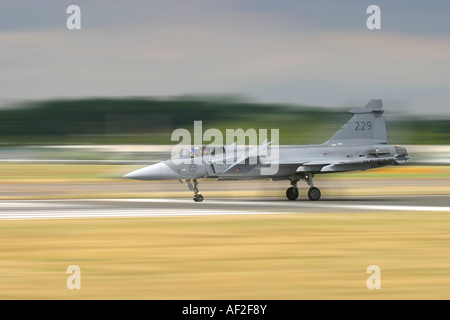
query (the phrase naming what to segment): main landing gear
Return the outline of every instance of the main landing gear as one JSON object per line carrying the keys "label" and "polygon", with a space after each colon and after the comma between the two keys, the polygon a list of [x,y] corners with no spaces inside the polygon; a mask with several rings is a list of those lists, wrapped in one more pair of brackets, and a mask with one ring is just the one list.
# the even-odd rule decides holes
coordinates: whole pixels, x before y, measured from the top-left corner
{"label": "main landing gear", "polygon": [[198,193],[200,192],[199,191],[197,187],[198,186],[198,182],[197,179],[193,179],[191,180],[186,180],[187,185],[188,183],[189,190],[194,191],[194,196],[193,198],[194,202],[202,202],[204,199],[202,195]]}
{"label": "main landing gear", "polygon": [[286,191],[286,195],[289,200],[293,201],[297,199],[299,195],[299,193],[297,185],[298,180],[291,180],[291,187],[289,187]]}
{"label": "main landing gear", "polygon": [[319,200],[321,196],[321,192],[318,188],[314,187],[313,180],[313,174],[309,174],[295,175],[290,177],[291,185],[286,191],[286,195],[289,200],[293,201],[297,199],[299,195],[298,187],[297,186],[297,182],[303,179],[307,182],[310,187],[308,191],[308,197],[311,201],[315,201]]}

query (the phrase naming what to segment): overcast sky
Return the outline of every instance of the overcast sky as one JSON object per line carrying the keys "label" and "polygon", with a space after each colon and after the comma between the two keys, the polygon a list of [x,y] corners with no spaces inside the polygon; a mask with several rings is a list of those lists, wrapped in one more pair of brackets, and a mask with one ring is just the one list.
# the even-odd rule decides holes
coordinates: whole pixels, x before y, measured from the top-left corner
{"label": "overcast sky", "polygon": [[[330,106],[355,105],[376,97],[384,99],[390,104],[397,104],[415,113],[450,114],[450,1],[437,0],[429,1],[366,1],[232,0],[86,1],[42,0],[38,1],[0,0],[0,100],[9,100],[62,97],[111,96],[153,96],[204,93],[233,93],[244,94],[257,101]],[[381,30],[367,30],[367,7],[372,4],[381,6]],[[67,30],[67,6],[75,4],[81,7],[81,30]]]}

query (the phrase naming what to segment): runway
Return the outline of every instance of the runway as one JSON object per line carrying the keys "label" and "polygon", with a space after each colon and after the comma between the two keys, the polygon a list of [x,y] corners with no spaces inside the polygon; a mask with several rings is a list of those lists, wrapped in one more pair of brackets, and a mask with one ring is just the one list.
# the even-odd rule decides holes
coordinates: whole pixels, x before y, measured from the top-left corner
{"label": "runway", "polygon": [[[191,197],[159,198],[124,197],[113,199],[74,199],[0,200],[1,237],[0,250],[3,258],[0,270],[0,299],[185,299],[331,299],[337,296],[352,299],[423,298],[423,292],[427,292],[427,298],[448,299],[450,282],[450,234],[450,195],[414,196],[327,196],[314,203],[302,197],[292,202],[282,197],[260,197],[232,198],[207,196],[203,203],[194,203]],[[376,293],[366,288],[367,268],[370,264],[382,267],[382,290]],[[68,265],[78,265],[82,271],[82,290],[75,292],[66,288]]]}
{"label": "runway", "polygon": [[12,200],[0,202],[0,220],[66,219],[105,218],[135,218],[182,217],[214,216],[233,215],[262,215],[340,213],[392,212],[398,211],[409,212],[443,212],[450,213],[450,196],[446,195],[434,196],[389,196],[333,197],[325,198],[317,202],[312,202],[305,199],[294,201],[289,201],[283,198],[243,198],[237,199],[217,198],[206,199],[203,203],[195,203],[190,199],[85,199],[31,200]]}

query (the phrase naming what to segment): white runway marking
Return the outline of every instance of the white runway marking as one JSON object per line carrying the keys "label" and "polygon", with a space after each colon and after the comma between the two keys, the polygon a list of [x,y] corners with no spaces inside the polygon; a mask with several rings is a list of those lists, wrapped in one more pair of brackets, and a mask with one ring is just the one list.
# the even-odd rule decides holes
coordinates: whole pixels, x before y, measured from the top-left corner
{"label": "white runway marking", "polygon": [[331,205],[327,208],[342,208],[368,210],[376,210],[393,211],[391,210],[398,211],[419,211],[446,212],[450,212],[450,207],[425,206],[412,206],[392,205]]}
{"label": "white runway marking", "polygon": [[264,212],[255,212],[247,211],[249,212],[237,211],[216,211],[204,210],[200,211],[184,210],[183,213],[174,213],[173,210],[150,210],[145,209],[141,210],[124,210],[120,212],[115,212],[110,210],[100,211],[102,210],[90,211],[63,211],[56,213],[32,213],[28,212],[0,213],[0,220],[19,220],[42,219],[66,219],[75,218],[79,219],[88,218],[125,218],[160,217],[184,217],[207,216],[234,215],[257,215],[278,214],[282,214],[284,213]]}
{"label": "white runway marking", "polygon": [[[55,207],[55,203],[49,202],[48,203],[44,202],[37,202],[34,200],[24,200],[22,201],[0,202],[0,213],[3,208],[31,208],[38,209],[39,207],[43,209],[46,208],[53,208]],[[72,207],[75,205],[71,204],[59,203],[56,205],[59,207]],[[77,204],[78,207],[85,206],[87,206],[83,204]],[[49,200],[52,201],[54,200]]]}
{"label": "white runway marking", "polygon": [[[314,213],[305,209],[324,209],[328,212],[334,212],[330,209],[348,210],[348,212],[375,211],[399,211],[422,212],[450,212],[450,206],[431,206],[368,204],[347,204],[300,201],[254,201],[234,200],[230,201],[220,200],[208,200],[202,203],[194,203],[189,199],[68,199],[66,200],[40,200],[6,201],[0,202],[0,220],[56,219],[111,218],[175,217],[221,216],[226,215],[249,215],[304,214]],[[132,203],[186,204],[185,208],[176,207],[170,208],[147,208],[132,206]],[[225,210],[220,208],[215,209],[210,206],[225,206]],[[122,204],[118,207],[114,206],[118,202]],[[125,203],[131,203],[128,208]]]}
{"label": "white runway marking", "polygon": [[[415,206],[393,205],[376,205],[338,204],[329,204],[317,202],[281,201],[263,201],[259,202],[253,201],[234,201],[212,200],[208,200],[202,203],[198,203],[199,206],[207,203],[212,204],[234,205],[259,206],[278,206],[300,208],[304,207],[313,208],[332,208],[351,209],[374,210],[384,210],[407,211],[427,211],[450,212],[450,207],[426,206]],[[110,201],[128,202],[137,202],[172,203],[192,203],[192,200],[182,199],[113,199]],[[98,199],[95,201],[103,201],[102,199]],[[111,200],[104,200],[109,201]]]}

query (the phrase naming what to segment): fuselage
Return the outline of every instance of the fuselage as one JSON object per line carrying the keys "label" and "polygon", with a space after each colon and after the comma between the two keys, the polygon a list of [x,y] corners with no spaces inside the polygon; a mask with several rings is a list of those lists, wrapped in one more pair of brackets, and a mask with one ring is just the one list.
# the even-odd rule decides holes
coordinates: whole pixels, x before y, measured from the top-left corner
{"label": "fuselage", "polygon": [[[294,174],[303,173],[317,174],[322,173],[366,170],[400,163],[409,159],[405,148],[385,144],[363,145],[352,145],[352,146],[325,143],[317,145],[279,146],[278,151],[277,170],[273,174],[265,175],[261,173],[261,169],[270,165],[260,160],[253,164],[249,163],[248,159],[239,163],[221,163],[213,158],[203,159],[203,154],[207,149],[203,147],[203,151],[189,159],[184,159],[183,164],[171,159],[131,172],[125,177],[140,180],[182,180],[212,178],[216,178],[220,180],[240,180],[263,179],[287,179]],[[198,157],[202,157],[200,163]]]}

